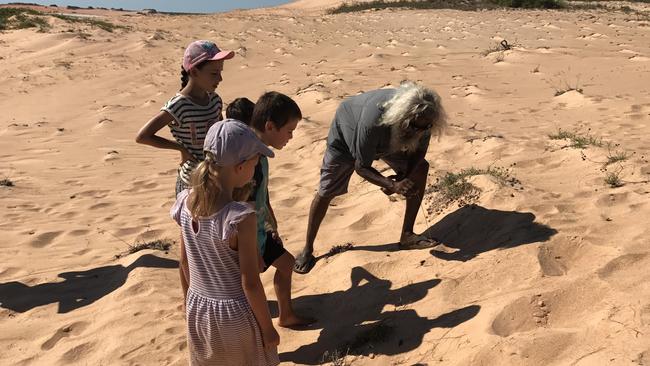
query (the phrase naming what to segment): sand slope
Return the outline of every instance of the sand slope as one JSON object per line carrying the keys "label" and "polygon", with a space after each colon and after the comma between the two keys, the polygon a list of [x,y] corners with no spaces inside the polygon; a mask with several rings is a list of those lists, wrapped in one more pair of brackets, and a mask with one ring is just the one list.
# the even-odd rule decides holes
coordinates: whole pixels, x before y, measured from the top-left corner
{"label": "sand slope", "polygon": [[[176,262],[178,252],[143,251],[115,259],[129,244],[159,238],[177,239],[178,231],[166,213],[172,203],[177,155],[134,144],[135,133],[179,87],[179,59],[190,40],[207,38],[239,53],[228,63],[219,92],[226,102],[243,95],[255,100],[264,90],[278,90],[296,98],[306,117],[290,143],[271,163],[271,196],[286,246],[295,253],[302,246],[309,203],[315,191],[329,123],[339,101],[346,96],[411,79],[434,87],[443,97],[452,123],[447,134],[430,147],[431,183],[446,172],[493,166],[508,168],[521,183],[502,186],[491,176],[477,176],[469,180],[482,190],[474,206],[429,207],[440,198],[431,193],[416,225],[445,243],[434,250],[396,251],[404,201],[388,199],[375,187],[353,176],[349,194],[334,201],[317,240],[317,254],[324,254],[333,246],[352,242],[354,249],[320,261],[309,276],[295,276],[296,307],[322,319],[313,330],[282,330],[281,358],[289,364],[321,364],[336,349],[354,348],[346,360],[356,365],[424,364],[435,365],[643,365],[650,362],[650,283],[648,147],[650,112],[648,22],[622,13],[525,11],[384,11],[332,16],[283,10],[261,10],[204,16],[145,16],[110,13],[108,20],[133,27],[130,31],[107,32],[90,28],[66,33],[68,24],[56,24],[50,34],[24,30],[0,33],[0,110],[0,178],[11,178],[15,187],[1,187],[0,307],[0,365],[132,365],[187,364]],[[550,139],[559,129],[588,135],[612,144],[575,150],[569,141]],[[618,172],[625,184],[612,189],[603,182],[607,172]],[[504,38],[516,47],[508,51],[485,53]],[[603,168],[609,156],[621,152],[630,153],[626,160]],[[262,276],[270,299],[273,295],[271,275]],[[568,87],[583,89],[554,96]]]}

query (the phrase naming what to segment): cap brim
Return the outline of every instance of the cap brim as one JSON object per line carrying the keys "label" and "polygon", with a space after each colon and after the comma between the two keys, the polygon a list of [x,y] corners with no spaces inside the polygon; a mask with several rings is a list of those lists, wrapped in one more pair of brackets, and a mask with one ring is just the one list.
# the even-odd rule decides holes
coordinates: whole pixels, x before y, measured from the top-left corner
{"label": "cap brim", "polygon": [[275,157],[275,155],[273,151],[270,148],[260,141],[259,140],[258,148],[258,152],[262,155],[271,158]]}
{"label": "cap brim", "polygon": [[222,60],[226,60],[231,59],[234,57],[235,53],[234,51],[230,51],[225,50],[218,52],[216,55],[209,59],[211,61]]}

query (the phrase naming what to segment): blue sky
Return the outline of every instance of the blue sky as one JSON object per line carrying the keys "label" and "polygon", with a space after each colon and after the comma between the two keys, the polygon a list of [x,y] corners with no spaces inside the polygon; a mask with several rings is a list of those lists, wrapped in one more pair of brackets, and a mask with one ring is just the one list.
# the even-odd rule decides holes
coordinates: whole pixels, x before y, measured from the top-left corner
{"label": "blue sky", "polygon": [[34,1],[26,0],[14,0],[12,1],[0,1],[0,4],[4,4],[17,1],[38,3],[45,5],[55,4],[59,6],[64,6],[71,5],[83,7],[89,6],[138,10],[146,8],[153,8],[161,11],[206,13],[226,11],[238,8],[251,8],[272,6],[290,2],[289,0],[116,0],[112,1],[98,0],[69,0],[65,1],[49,0],[38,0]]}

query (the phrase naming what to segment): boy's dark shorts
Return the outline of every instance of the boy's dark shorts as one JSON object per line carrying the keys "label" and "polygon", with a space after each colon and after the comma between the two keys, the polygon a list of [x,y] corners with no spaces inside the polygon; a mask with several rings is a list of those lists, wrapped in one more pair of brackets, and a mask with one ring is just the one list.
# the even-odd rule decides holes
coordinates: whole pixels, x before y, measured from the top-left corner
{"label": "boy's dark shorts", "polygon": [[282,239],[278,237],[274,237],[273,232],[269,231],[266,234],[266,239],[265,248],[264,252],[262,256],[265,264],[264,272],[279,258],[287,252],[283,245]]}

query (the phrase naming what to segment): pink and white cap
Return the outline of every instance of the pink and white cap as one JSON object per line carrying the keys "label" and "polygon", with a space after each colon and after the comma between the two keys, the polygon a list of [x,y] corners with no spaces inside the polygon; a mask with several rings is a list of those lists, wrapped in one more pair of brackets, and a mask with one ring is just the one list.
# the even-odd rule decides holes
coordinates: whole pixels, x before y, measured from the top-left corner
{"label": "pink and white cap", "polygon": [[214,42],[203,40],[199,40],[191,43],[186,49],[184,54],[182,66],[185,71],[189,72],[196,65],[204,61],[223,60],[234,58],[234,51],[220,50]]}

